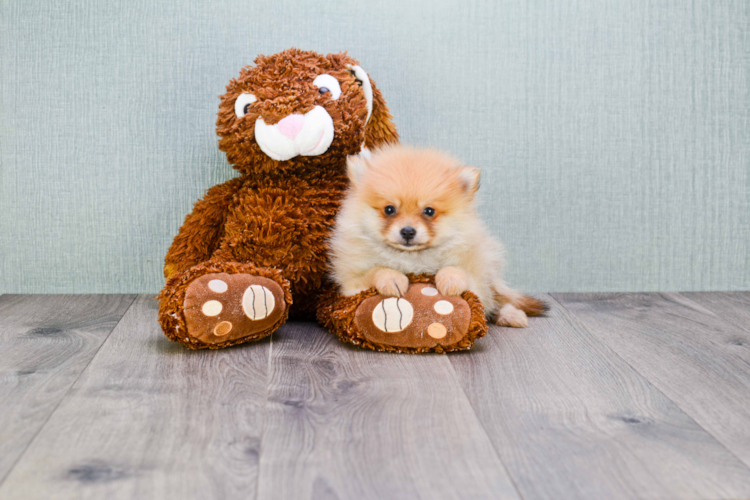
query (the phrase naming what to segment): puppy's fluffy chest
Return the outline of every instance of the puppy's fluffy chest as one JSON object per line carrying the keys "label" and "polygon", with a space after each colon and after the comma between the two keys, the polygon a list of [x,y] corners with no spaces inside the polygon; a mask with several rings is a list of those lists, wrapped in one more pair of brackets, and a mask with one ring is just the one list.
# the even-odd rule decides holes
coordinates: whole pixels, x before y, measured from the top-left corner
{"label": "puppy's fluffy chest", "polygon": [[429,248],[412,252],[397,250],[378,242],[371,247],[371,258],[375,266],[391,267],[404,273],[411,273],[418,274],[423,273],[434,274],[442,268],[448,266],[460,266],[462,262],[461,255],[472,250],[465,245],[458,246],[453,245]]}

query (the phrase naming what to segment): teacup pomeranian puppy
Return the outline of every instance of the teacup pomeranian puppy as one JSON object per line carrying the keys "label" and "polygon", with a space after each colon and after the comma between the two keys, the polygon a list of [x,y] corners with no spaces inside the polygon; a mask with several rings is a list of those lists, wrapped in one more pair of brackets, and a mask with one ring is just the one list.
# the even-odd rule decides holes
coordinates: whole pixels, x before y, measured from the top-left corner
{"label": "teacup pomeranian puppy", "polygon": [[331,240],[332,276],[344,295],[353,295],[372,287],[384,296],[402,296],[410,285],[406,273],[434,273],[437,290],[445,296],[458,295],[467,290],[474,292],[483,303],[488,318],[501,326],[527,327],[527,317],[543,313],[547,309],[544,303],[508,287],[501,278],[504,259],[502,244],[493,238],[478,217],[474,200],[480,178],[480,169],[464,165],[452,156],[433,150],[413,148],[397,145],[350,157],[346,166],[351,185],[336,220],[336,226]]}

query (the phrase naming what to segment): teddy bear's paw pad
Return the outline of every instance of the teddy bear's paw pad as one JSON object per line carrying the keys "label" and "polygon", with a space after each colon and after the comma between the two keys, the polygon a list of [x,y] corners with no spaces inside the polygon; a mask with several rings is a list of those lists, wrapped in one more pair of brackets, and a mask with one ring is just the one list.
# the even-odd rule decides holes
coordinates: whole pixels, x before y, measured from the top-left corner
{"label": "teddy bear's paw pad", "polygon": [[187,287],[184,304],[184,312],[189,336],[209,344],[216,344],[247,337],[255,337],[260,338],[266,335],[282,316],[286,307],[283,290],[279,284],[268,278],[245,274],[211,273],[197,278]]}
{"label": "teddy bear's paw pad", "polygon": [[378,305],[373,309],[371,317],[373,325],[381,331],[388,333],[394,333],[402,331],[411,324],[414,312],[413,308],[409,302],[402,298],[389,297],[380,301]]}
{"label": "teddy bear's paw pad", "polygon": [[275,298],[272,292],[264,286],[260,285],[249,285],[243,294],[242,303],[243,310],[246,316],[252,320],[261,320],[266,318],[274,311],[275,305]]}
{"label": "teddy bear's paw pad", "polygon": [[391,297],[385,298],[379,295],[364,300],[357,309],[354,321],[356,329],[370,342],[376,345],[384,345],[400,348],[424,350],[457,345],[467,336],[472,313],[467,302],[459,296],[442,296],[433,285],[421,283],[411,284],[406,294],[400,298]]}

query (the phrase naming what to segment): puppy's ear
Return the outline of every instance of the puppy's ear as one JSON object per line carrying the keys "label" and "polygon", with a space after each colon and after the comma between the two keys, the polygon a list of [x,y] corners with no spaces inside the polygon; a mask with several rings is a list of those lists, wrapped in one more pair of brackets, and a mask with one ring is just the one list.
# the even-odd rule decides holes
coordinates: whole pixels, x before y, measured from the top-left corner
{"label": "puppy's ear", "polygon": [[370,157],[370,152],[363,148],[363,151],[357,155],[352,155],[347,157],[347,175],[352,185],[356,186],[362,179],[369,168],[368,161]]}
{"label": "puppy's ear", "polygon": [[480,185],[480,177],[481,171],[479,168],[467,166],[463,166],[465,167],[460,167],[459,176],[461,180],[464,185],[466,191],[473,195],[479,189]]}

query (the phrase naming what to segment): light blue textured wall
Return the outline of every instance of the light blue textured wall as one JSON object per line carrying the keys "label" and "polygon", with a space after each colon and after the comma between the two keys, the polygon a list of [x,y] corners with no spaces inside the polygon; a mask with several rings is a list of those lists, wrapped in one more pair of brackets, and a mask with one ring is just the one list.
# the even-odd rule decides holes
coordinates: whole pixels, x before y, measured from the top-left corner
{"label": "light blue textured wall", "polygon": [[383,91],[405,142],[442,147],[483,168],[482,215],[508,248],[510,282],[529,291],[691,290],[750,289],[750,2],[721,0],[671,1],[370,1],[366,2],[126,0],[93,2],[2,0],[0,23],[0,141],[2,169],[0,194],[0,292],[155,292],[160,288],[163,257],[185,214],[205,189],[234,175],[217,147],[214,125],[218,98],[226,83],[259,53],[273,53],[292,46],[325,52],[347,51],[361,62]]}

